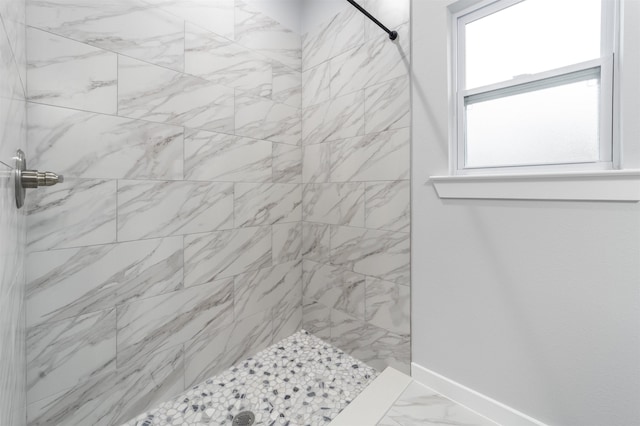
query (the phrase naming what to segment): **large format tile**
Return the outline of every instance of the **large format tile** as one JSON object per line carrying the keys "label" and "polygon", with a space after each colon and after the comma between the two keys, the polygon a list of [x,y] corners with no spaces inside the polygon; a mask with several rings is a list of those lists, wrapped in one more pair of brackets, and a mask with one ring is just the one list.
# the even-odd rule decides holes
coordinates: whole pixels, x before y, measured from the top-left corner
{"label": "large format tile", "polygon": [[183,19],[231,40],[234,40],[234,28],[235,24],[234,20],[235,4],[234,0],[143,0],[147,3],[155,5],[168,12]]}
{"label": "large format tile", "polygon": [[185,72],[208,80],[214,83],[234,88],[251,95],[270,97],[272,93],[272,84],[273,74],[271,60],[239,45],[234,42],[191,24],[187,23],[185,29]]}
{"label": "large format tile", "polygon": [[139,353],[149,353],[179,345],[197,336],[210,331],[213,327],[231,323],[233,319],[233,279],[225,279],[125,304],[117,306],[117,361],[119,366],[131,361]]}
{"label": "large format tile", "polygon": [[302,41],[303,49],[303,70],[307,70],[321,63],[363,43],[364,39],[364,30],[365,18],[357,9],[345,4],[345,8],[331,19],[305,34]]}
{"label": "large format tile", "polygon": [[299,108],[301,107],[302,97],[302,90],[301,74],[299,70],[295,70],[288,67],[277,62],[273,62],[272,65],[273,74],[272,93],[272,99],[275,101]]}
{"label": "large format tile", "polygon": [[143,119],[156,122],[174,124],[192,128],[214,131],[233,132],[234,98],[233,89],[210,82],[206,80],[167,69],[126,57],[120,56],[118,60],[118,115],[133,118]]}
{"label": "large format tile", "polygon": [[29,121],[29,147],[28,158],[31,165],[55,171],[67,177],[121,179],[182,179],[183,171],[183,130],[179,127],[149,122],[37,104],[30,104],[28,109]]}
{"label": "large format tile", "polygon": [[211,333],[198,336],[185,344],[186,361],[185,366],[185,387],[193,386],[219,373],[223,370],[247,357],[252,355],[268,346],[272,341],[273,329],[270,311],[262,311],[253,315],[233,322],[211,331]]}
{"label": "large format tile", "polygon": [[159,65],[182,71],[183,67],[184,40],[183,21],[141,0],[114,0],[107,2],[96,2],[92,0],[74,0],[71,5],[68,0],[34,0],[28,2],[27,16],[29,25],[62,36]]}
{"label": "large format tile", "polygon": [[302,73],[302,107],[304,108],[330,100],[332,94],[330,88],[331,83],[330,62],[328,61],[307,70]]}
{"label": "large format tile", "polygon": [[294,146],[285,144],[273,144],[273,168],[272,181],[275,183],[302,183],[302,171],[303,167],[302,162],[302,148],[298,146]]}
{"label": "large format tile", "polygon": [[63,182],[45,190],[31,190],[27,203],[28,214],[27,219],[27,238],[29,251],[37,251],[58,248],[67,248],[115,242],[116,238],[116,181],[68,179]]}
{"label": "large format tile", "polygon": [[119,304],[174,291],[182,287],[183,259],[183,246],[182,237],[172,237],[163,239],[158,239],[31,253],[27,258],[27,286],[26,290],[27,322],[30,326],[69,318],[113,307]]}
{"label": "large format tile", "polygon": [[367,322],[374,325],[397,334],[408,336],[410,335],[410,287],[381,280],[371,277],[367,277],[366,282],[366,318]]}
{"label": "large format tile", "polygon": [[264,184],[236,183],[235,188],[235,227],[257,226],[300,221],[302,217],[301,210],[302,189],[301,185],[291,184]]}
{"label": "large format tile", "polygon": [[265,226],[230,230],[186,236],[184,240],[185,248],[185,285],[189,286],[201,284],[222,278],[229,277],[252,270],[272,266],[272,242],[271,227]]}
{"label": "large format tile", "polygon": [[115,114],[117,110],[117,84],[118,74],[116,54],[35,29],[30,27],[27,31],[29,47],[27,54],[28,68],[27,74],[28,84],[28,100],[36,102],[111,114]]}
{"label": "large format tile", "polygon": [[0,3],[0,14],[4,25],[4,29],[8,43],[4,42],[0,44],[5,48],[10,49],[13,54],[18,73],[23,89],[26,85],[26,41],[25,34],[26,2],[23,0],[5,0]]}
{"label": "large format tile", "polygon": [[301,37],[297,34],[269,16],[263,13],[260,6],[261,0],[236,0],[235,19],[235,39],[238,43],[273,59],[295,70],[301,70]]}
{"label": "large format tile", "polygon": [[281,143],[296,145],[300,145],[301,129],[301,116],[300,109],[295,107],[273,101],[266,98],[241,95],[236,97],[235,116],[235,134],[258,139],[263,139]]}
{"label": "large format tile", "polygon": [[264,310],[272,312],[286,296],[301,286],[302,274],[302,261],[294,261],[273,266],[238,275],[234,278],[234,319],[243,318]]}
{"label": "large format tile", "polygon": [[361,319],[365,319],[365,276],[339,267],[305,260],[303,268],[303,296],[308,299],[316,300],[325,306],[345,312],[353,316]]}
{"label": "large format tile", "polygon": [[277,224],[272,226],[272,249],[273,265],[294,260],[299,260],[302,256],[302,222],[291,222],[293,223]]}
{"label": "large format tile", "polygon": [[400,128],[409,127],[411,123],[410,102],[410,81],[408,76],[403,76],[390,81],[369,87],[365,91],[365,129],[367,134]]}
{"label": "large format tile", "polygon": [[273,311],[273,341],[275,342],[288,337],[302,328],[302,287],[299,285],[293,288],[276,306]]}
{"label": "large format tile", "polygon": [[392,131],[351,138],[331,143],[331,181],[337,182],[360,181],[386,181],[408,179],[410,171],[410,129],[401,129]]}
{"label": "large format tile", "polygon": [[116,361],[116,318],[115,309],[100,312],[35,327],[28,330],[27,341],[27,401],[31,403],[42,399],[106,373],[115,373]]}
{"label": "large format tile", "polygon": [[239,182],[269,182],[272,177],[272,142],[219,133],[194,130],[187,130],[185,134],[184,148],[185,162],[185,179],[196,180]]}
{"label": "large format tile", "polygon": [[408,233],[398,233],[341,226],[333,226],[331,236],[331,263],[354,271],[363,274],[394,282],[398,284],[409,285],[410,243]]}
{"label": "large format tile", "polygon": [[233,183],[178,181],[132,181],[124,180],[118,183],[118,241],[213,231],[217,229],[228,229],[232,227],[233,217]]}
{"label": "large format tile", "polygon": [[332,144],[324,143],[318,143],[320,144],[306,145],[303,149],[303,183],[317,183],[330,181],[331,163],[330,149]]}
{"label": "large format tile", "polygon": [[312,299],[303,298],[302,316],[303,328],[310,333],[318,337],[325,339],[330,339],[331,323],[331,309]]}
{"label": "large format tile", "polygon": [[404,180],[399,181],[381,182],[372,182],[366,184],[365,197],[365,203],[366,207],[365,216],[365,227],[370,228],[402,232],[410,232],[410,181]]}
{"label": "large format tile", "polygon": [[112,426],[122,424],[134,416],[156,404],[174,396],[184,389],[184,361],[182,344],[169,350],[136,354],[136,358],[127,364],[119,367],[115,373],[110,373],[97,377],[54,395],[29,405],[27,422],[29,426],[72,425]]}
{"label": "large format tile", "polygon": [[327,224],[312,223],[308,222],[303,222],[303,238],[302,255],[304,259],[313,260],[319,262],[324,262],[328,263],[330,258],[330,240],[331,226]]}
{"label": "large format tile", "polygon": [[463,406],[414,381],[409,385],[393,404],[377,425],[408,426],[431,425],[474,426],[497,426],[495,423],[469,410]]}
{"label": "large format tile", "polygon": [[305,184],[303,196],[303,221],[322,223],[337,225],[344,225],[364,227],[365,221],[365,183],[322,183],[318,184]]}
{"label": "large format tile", "polygon": [[314,144],[319,143],[356,136],[364,134],[364,114],[365,110],[364,93],[363,91],[356,92],[305,108],[302,113],[302,139],[304,145]]}

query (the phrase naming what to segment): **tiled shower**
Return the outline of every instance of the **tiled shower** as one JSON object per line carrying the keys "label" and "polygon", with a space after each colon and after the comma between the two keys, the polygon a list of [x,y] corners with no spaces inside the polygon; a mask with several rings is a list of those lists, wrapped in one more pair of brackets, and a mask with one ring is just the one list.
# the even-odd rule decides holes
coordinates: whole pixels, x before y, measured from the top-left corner
{"label": "tiled shower", "polygon": [[[409,0],[364,0],[362,4],[400,32],[395,43],[344,1],[326,1],[324,14],[303,17],[311,0],[73,0],[2,0],[0,121],[2,125],[2,223],[1,344],[0,386],[7,390],[0,401],[0,425],[73,425],[118,425],[303,328],[379,370],[389,365],[408,373],[410,360],[409,275],[410,91]],[[54,187],[29,191],[26,208],[14,209],[10,162],[18,147],[27,153],[28,165],[64,174],[65,182]]]}

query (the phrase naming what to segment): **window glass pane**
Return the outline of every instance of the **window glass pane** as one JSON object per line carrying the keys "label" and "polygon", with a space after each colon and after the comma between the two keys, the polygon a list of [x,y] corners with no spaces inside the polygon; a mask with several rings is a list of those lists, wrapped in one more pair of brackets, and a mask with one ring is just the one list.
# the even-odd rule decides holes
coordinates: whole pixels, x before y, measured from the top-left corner
{"label": "window glass pane", "polygon": [[598,58],[600,57],[601,13],[601,0],[526,0],[465,25],[466,34],[465,38],[466,84],[467,89],[509,80],[518,75],[537,73]]}
{"label": "window glass pane", "polygon": [[495,99],[481,100],[466,105],[466,150],[465,167],[470,168],[589,162],[599,161],[599,78],[590,77],[587,80],[516,94]]}

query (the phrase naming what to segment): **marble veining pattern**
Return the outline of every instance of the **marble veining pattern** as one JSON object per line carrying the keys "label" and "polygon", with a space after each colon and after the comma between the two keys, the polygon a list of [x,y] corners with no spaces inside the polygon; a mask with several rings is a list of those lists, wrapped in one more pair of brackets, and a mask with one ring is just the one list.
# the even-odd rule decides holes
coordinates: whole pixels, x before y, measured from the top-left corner
{"label": "marble veining pattern", "polygon": [[390,408],[383,418],[376,424],[380,426],[433,426],[440,425],[463,426],[498,426],[494,422],[469,410],[463,406],[414,381],[412,381]]}
{"label": "marble veining pattern", "polygon": [[178,425],[231,425],[234,417],[242,411],[249,410],[255,412],[255,425],[304,425],[313,426],[326,425],[360,393],[377,375],[375,371],[363,363],[304,331],[300,331],[260,352],[256,355],[238,363],[233,367],[193,387],[182,395],[132,419],[123,426]]}

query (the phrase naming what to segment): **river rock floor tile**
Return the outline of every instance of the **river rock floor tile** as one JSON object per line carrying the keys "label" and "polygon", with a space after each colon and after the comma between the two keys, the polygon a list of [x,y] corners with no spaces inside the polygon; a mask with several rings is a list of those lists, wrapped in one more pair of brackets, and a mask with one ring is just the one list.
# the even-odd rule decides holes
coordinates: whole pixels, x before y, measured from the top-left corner
{"label": "river rock floor tile", "polygon": [[374,369],[318,338],[302,330],[196,386],[170,401],[163,403],[128,422],[124,426],[180,425],[187,426],[233,425],[234,417],[245,411],[251,411],[255,416],[254,425],[312,426],[329,424],[378,374]]}

